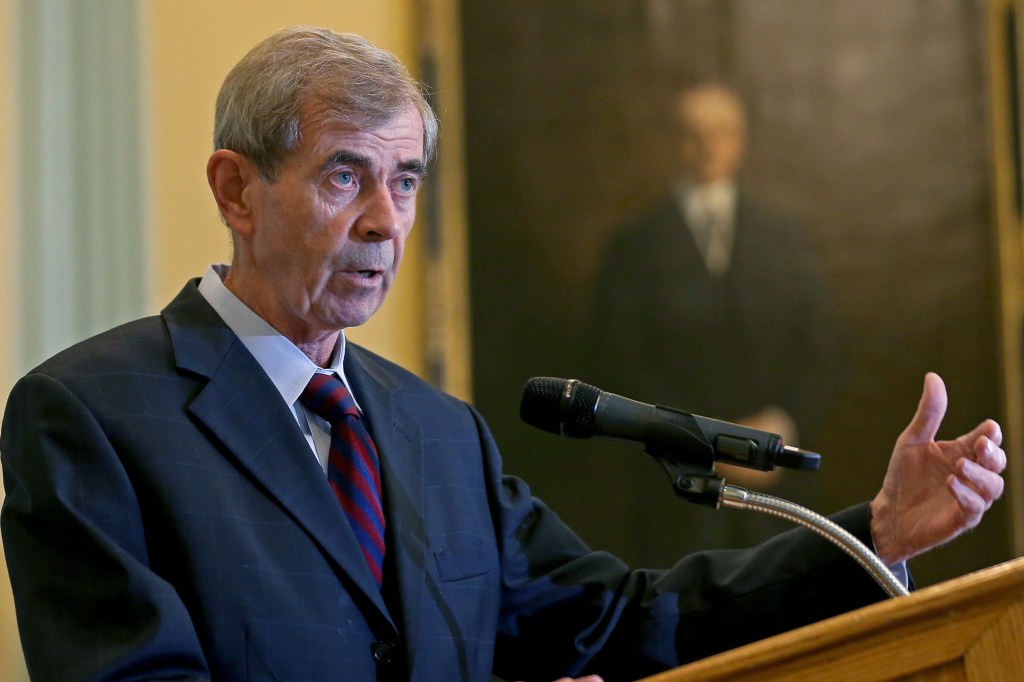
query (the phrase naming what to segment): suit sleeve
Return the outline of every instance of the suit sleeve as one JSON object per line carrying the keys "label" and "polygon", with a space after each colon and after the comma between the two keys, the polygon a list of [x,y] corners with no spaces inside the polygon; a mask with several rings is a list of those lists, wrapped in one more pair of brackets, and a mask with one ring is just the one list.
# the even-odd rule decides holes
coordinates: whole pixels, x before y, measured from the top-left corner
{"label": "suit sleeve", "polygon": [[[500,476],[494,444],[487,447],[502,563],[502,602],[494,671],[508,679],[551,680],[563,675],[600,674],[608,681],[636,679],[878,601],[886,595],[849,556],[808,530],[794,529],[750,550],[701,552],[683,558],[669,570],[633,570],[609,553],[592,551],[542,502],[532,497],[522,480]],[[866,504],[833,516],[833,520],[869,543],[869,518]]]}
{"label": "suit sleeve", "polygon": [[31,678],[36,681],[119,680],[208,680],[206,664],[188,612],[172,586],[149,569],[142,514],[129,475],[93,413],[59,381],[37,372],[20,381],[11,394],[5,413],[0,444],[6,493],[0,524],[17,609],[19,628]]}

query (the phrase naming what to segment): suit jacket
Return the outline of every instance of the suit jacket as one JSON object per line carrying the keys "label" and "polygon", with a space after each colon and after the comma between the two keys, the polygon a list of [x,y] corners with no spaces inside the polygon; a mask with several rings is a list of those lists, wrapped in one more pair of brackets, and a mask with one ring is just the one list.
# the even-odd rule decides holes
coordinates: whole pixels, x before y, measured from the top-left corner
{"label": "suit jacket", "polygon": [[[502,476],[499,454],[483,421],[472,408],[364,349],[350,344],[344,364],[381,455],[388,549],[384,591],[377,591],[348,525],[290,411],[254,359],[198,293],[195,280],[158,316],[127,324],[62,352],[20,380],[9,399],[0,441],[6,488],[2,527],[24,650],[33,680],[155,680],[489,680],[492,671],[516,679],[547,679],[594,669],[613,679],[640,676],[881,598],[882,593],[847,556],[806,532],[794,531],[753,552],[704,554],[686,558],[670,571],[631,571],[613,556],[591,551],[519,480]],[[861,536],[868,534],[865,509],[850,510],[841,521]]]}
{"label": "suit jacket", "polygon": [[815,428],[820,427],[839,382],[841,357],[827,286],[806,244],[799,224],[738,192],[731,266],[722,276],[709,273],[674,196],[667,196],[611,238],[597,282],[593,313],[596,329],[592,337],[597,348],[596,373],[612,390],[730,421],[757,412],[768,404],[781,406],[794,417],[808,447],[814,447]]}

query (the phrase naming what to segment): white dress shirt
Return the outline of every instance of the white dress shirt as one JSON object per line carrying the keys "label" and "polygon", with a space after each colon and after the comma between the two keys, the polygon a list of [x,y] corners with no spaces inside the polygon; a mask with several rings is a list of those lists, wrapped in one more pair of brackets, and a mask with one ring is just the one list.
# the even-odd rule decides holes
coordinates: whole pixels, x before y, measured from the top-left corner
{"label": "white dress shirt", "polygon": [[199,285],[199,292],[246,347],[269,377],[287,405],[289,405],[298,424],[325,474],[330,444],[330,427],[327,422],[304,407],[298,398],[316,371],[332,373],[351,389],[342,369],[346,342],[344,332],[339,332],[339,339],[327,368],[321,369],[290,341],[254,312],[225,287],[222,279],[227,273],[229,265],[209,265]]}
{"label": "white dress shirt", "polygon": [[694,185],[681,182],[677,184],[675,194],[680,210],[703,257],[709,272],[716,274],[722,274],[728,271],[731,262],[732,248],[736,226],[736,187],[733,183],[724,181],[702,185]]}

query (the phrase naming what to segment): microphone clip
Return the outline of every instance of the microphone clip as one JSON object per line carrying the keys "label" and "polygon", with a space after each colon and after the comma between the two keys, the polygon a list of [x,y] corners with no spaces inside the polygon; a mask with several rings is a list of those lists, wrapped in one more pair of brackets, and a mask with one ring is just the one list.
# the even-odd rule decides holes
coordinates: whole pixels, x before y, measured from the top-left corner
{"label": "microphone clip", "polygon": [[659,448],[647,448],[646,452],[655,459],[667,474],[672,485],[674,493],[679,497],[693,503],[717,509],[721,504],[725,483],[724,479],[716,474],[713,452],[706,452],[704,457],[691,455],[685,458],[678,457],[678,453],[659,452]]}

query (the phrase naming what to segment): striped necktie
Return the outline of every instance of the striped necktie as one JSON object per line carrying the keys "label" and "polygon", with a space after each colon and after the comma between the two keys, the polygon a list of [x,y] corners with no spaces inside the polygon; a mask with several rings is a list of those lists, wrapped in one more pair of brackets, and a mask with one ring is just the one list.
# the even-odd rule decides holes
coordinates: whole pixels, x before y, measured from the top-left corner
{"label": "striped necktie", "polygon": [[331,442],[328,460],[327,473],[331,487],[347,516],[378,586],[382,583],[385,548],[384,539],[385,524],[382,506],[379,457],[375,446],[363,423],[352,396],[343,382],[331,375],[318,372],[314,375],[301,395],[300,402],[331,425]]}

